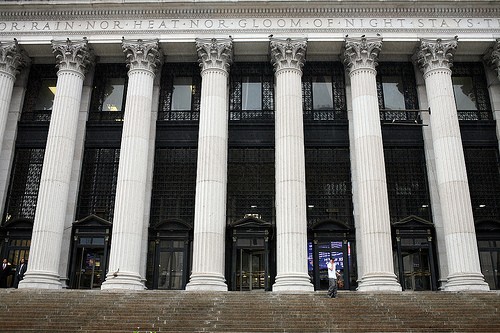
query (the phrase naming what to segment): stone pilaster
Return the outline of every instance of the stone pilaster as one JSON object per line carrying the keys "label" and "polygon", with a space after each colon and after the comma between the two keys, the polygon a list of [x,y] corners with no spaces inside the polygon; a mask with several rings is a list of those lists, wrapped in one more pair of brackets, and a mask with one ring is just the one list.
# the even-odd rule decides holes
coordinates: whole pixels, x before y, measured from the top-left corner
{"label": "stone pilaster", "polygon": [[457,38],[449,40],[422,40],[417,55],[418,62],[424,75],[429,106],[431,111],[430,122],[434,150],[437,184],[440,201],[449,273],[444,290],[450,291],[471,290],[489,290],[481,273],[470,196],[456,106],[454,98],[450,67],[452,62],[454,52],[457,47]]}
{"label": "stone pilaster", "polygon": [[140,290],[145,289],[141,276],[141,265],[142,241],[145,221],[144,216],[146,197],[151,122],[153,89],[156,73],[161,63],[161,56],[157,40],[122,40],[122,47],[129,68],[128,77],[127,99],[125,108],[116,193],[109,267],[105,282],[101,286],[102,290],[115,289],[123,289]]}
{"label": "stone pilaster", "polygon": [[0,42],[0,151],[1,151],[3,140],[7,119],[8,112],[12,96],[14,84],[16,79],[16,76],[21,68],[27,65],[29,60],[17,42],[17,40],[10,42]]}
{"label": "stone pilaster", "polygon": [[289,39],[271,39],[270,44],[272,63],[275,71],[276,87],[275,136],[276,222],[276,250],[277,272],[276,281],[273,287],[273,291],[313,291],[313,286],[308,275],[307,260],[307,230],[304,139],[301,79],[302,75],[302,67],[305,61],[307,39]]}
{"label": "stone pilaster", "polygon": [[358,290],[363,291],[383,290],[392,291],[402,290],[394,273],[389,209],[384,157],[376,84],[376,68],[378,56],[382,45],[381,37],[370,39],[363,37],[359,39],[347,39],[345,45],[345,63],[351,80],[353,140],[351,142],[356,163],[356,196],[358,219],[356,223],[357,234],[362,238],[357,241],[363,244],[361,248],[363,261],[362,276],[360,280]]}
{"label": "stone pilaster", "polygon": [[30,253],[30,264],[24,280],[20,283],[19,288],[35,288],[58,289],[62,287],[59,278],[59,266],[71,175],[72,166],[77,130],[78,119],[84,76],[93,59],[92,54],[85,39],[73,42],[68,39],[67,41],[53,41],[52,46],[57,62],[58,69],[56,91],[47,141],[33,229]]}
{"label": "stone pilaster", "polygon": [[227,291],[227,286],[224,278],[226,215],[227,177],[228,123],[228,77],[230,64],[232,60],[232,39],[197,39],[196,44],[201,70],[202,82],[199,129],[197,170],[193,248],[193,263],[190,281],[186,287],[187,290],[210,290]]}

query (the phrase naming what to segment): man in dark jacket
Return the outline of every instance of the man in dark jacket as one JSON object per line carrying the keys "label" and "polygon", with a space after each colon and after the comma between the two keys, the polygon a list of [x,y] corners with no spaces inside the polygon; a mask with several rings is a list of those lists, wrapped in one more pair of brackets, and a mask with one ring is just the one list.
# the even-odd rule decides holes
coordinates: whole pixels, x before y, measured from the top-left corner
{"label": "man in dark jacket", "polygon": [[11,273],[11,266],[8,262],[6,258],[4,258],[3,261],[0,271],[0,288],[7,288],[7,279],[8,277]]}
{"label": "man in dark jacket", "polygon": [[22,258],[19,263],[16,269],[14,280],[14,284],[13,286],[14,288],[18,288],[19,282],[24,279],[24,275],[27,269],[27,265],[24,258]]}

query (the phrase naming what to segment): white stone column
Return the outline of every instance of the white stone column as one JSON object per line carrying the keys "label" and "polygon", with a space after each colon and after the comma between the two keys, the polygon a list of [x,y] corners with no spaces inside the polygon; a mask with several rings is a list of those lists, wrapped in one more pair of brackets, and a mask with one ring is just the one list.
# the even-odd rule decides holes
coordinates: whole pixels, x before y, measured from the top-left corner
{"label": "white stone column", "polygon": [[232,39],[197,39],[196,43],[201,69],[202,83],[200,113],[196,188],[192,270],[190,280],[186,287],[187,290],[208,290],[227,291],[224,274],[225,251],[227,177],[228,123],[228,81],[229,67],[232,60]]}
{"label": "white stone column", "polygon": [[307,259],[307,228],[305,174],[305,158],[301,79],[307,44],[305,39],[270,39],[271,57],[275,72],[276,86],[275,133],[275,180],[276,194],[276,253],[277,275],[272,291],[313,291],[314,289],[308,274]]}
{"label": "white stone column", "polygon": [[356,221],[357,233],[361,238],[357,240],[357,244],[362,243],[361,248],[363,261],[362,274],[357,290],[364,291],[382,290],[387,291],[399,291],[401,288],[394,273],[389,208],[383,147],[376,84],[376,70],[377,60],[382,44],[381,38],[368,39],[363,37],[359,39],[347,39],[345,45],[345,62],[351,79],[353,140],[351,144],[355,155],[357,182],[357,205],[358,220]]}
{"label": "white stone column", "polygon": [[424,74],[428,101],[431,112],[430,117],[430,124],[434,150],[438,191],[440,199],[449,271],[448,280],[444,290],[449,291],[474,290],[489,290],[481,272],[471,203],[462,144],[456,106],[454,98],[450,67],[453,53],[457,46],[457,40],[438,40],[422,40],[417,56],[421,68]]}
{"label": "white stone column", "polygon": [[150,222],[144,220],[144,214],[147,191],[147,177],[152,109],[153,86],[157,70],[162,61],[157,40],[138,40],[134,41],[122,40],[122,48],[126,56],[129,77],[122,135],[113,222],[109,267],[106,279],[101,286],[102,290],[117,289],[140,290],[145,289],[141,276],[141,260],[144,225]]}
{"label": "white stone column", "polygon": [[493,109],[493,117],[496,123],[496,127],[497,139],[499,143],[499,150],[500,148],[500,38],[496,40],[496,41],[493,47],[489,51],[486,55],[484,59],[486,65],[492,69],[492,70],[486,73],[487,79],[488,88]]}
{"label": "white stone column", "polygon": [[12,42],[0,42],[0,151],[1,151],[7,120],[8,113],[11,101],[16,76],[21,68],[25,66],[30,61],[18,44],[16,39]]}
{"label": "white stone column", "polygon": [[52,41],[52,47],[59,67],[56,89],[47,141],[36,210],[30,252],[30,263],[24,280],[20,283],[19,288],[34,288],[57,289],[62,288],[59,279],[59,266],[70,182],[82,90],[85,73],[90,64],[92,56],[86,40],[73,42],[68,39],[67,41]]}

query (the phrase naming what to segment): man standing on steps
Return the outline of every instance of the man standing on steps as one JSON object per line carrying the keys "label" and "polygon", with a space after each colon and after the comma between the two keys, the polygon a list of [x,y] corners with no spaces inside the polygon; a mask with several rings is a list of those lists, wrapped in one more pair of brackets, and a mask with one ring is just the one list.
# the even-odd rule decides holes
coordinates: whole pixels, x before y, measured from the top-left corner
{"label": "man standing on steps", "polygon": [[7,279],[8,277],[11,273],[11,266],[6,258],[4,258],[3,261],[2,265],[0,267],[0,288],[7,288]]}
{"label": "man standing on steps", "polygon": [[335,298],[337,294],[337,275],[336,264],[333,257],[331,257],[329,262],[327,265],[328,271],[329,287],[328,292],[328,296],[332,298]]}

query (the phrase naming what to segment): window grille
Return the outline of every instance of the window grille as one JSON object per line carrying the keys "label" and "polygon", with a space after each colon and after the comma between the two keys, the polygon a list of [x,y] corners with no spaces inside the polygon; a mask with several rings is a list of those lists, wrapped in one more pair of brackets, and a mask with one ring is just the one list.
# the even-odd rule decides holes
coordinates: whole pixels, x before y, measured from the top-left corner
{"label": "window grille", "polygon": [[500,220],[500,171],[499,156],[497,147],[485,148],[465,147],[464,153],[472,205],[474,217],[476,221],[487,219]]}
{"label": "window grille", "polygon": [[84,155],[77,212],[77,219],[81,219],[89,215],[94,214],[108,221],[112,221],[113,217],[118,171],[120,149],[114,148],[103,148],[99,149],[86,149]]}
{"label": "window grille", "polygon": [[197,149],[193,148],[168,148],[164,149],[156,149],[153,182],[151,208],[151,220],[150,225],[154,226],[169,219],[180,219],[192,226],[194,221],[195,196],[196,184],[197,162]]}
{"label": "window grille", "polygon": [[354,228],[353,219],[352,190],[350,168],[350,156],[348,148],[306,148],[305,152],[306,170],[306,189],[307,211],[308,223],[310,226],[318,222],[329,220],[335,220],[344,223]]}
{"label": "window grille", "polygon": [[45,107],[46,108],[39,107],[39,99],[45,94],[52,94],[56,91],[42,91],[42,87],[47,90],[47,81],[53,81],[54,85],[57,80],[57,70],[55,65],[32,65],[30,71],[23,108],[20,120],[23,122],[49,122],[51,117],[52,105]]}
{"label": "window grille", "polygon": [[[92,94],[90,111],[88,120],[95,122],[123,121],[128,81],[128,72],[125,63],[121,64],[97,64],[95,70],[93,91]],[[114,93],[119,107],[115,106],[109,106],[105,105],[106,101]],[[122,88],[113,85],[113,80],[118,80],[123,83],[123,91],[113,91],[117,88]]]}
{"label": "window grille", "polygon": [[[201,82],[200,69],[197,63],[168,63],[163,66],[161,81],[160,100],[159,104],[158,121],[179,122],[179,121],[188,122],[198,122],[199,118],[201,95]],[[192,77],[191,108],[187,110],[175,110],[172,106],[174,87],[174,79],[177,77]]]}
{"label": "window grille", "polygon": [[[458,119],[464,121],[492,120],[493,119],[487,84],[484,68],[482,63],[454,63],[452,70],[452,77],[458,114]],[[465,84],[467,82],[470,84]]]}
{"label": "window grille", "polygon": [[411,215],[414,215],[428,221],[432,221],[430,205],[430,199],[426,169],[425,157],[423,148],[384,148],[385,161],[390,214],[391,222],[397,222]]}
{"label": "window grille", "polygon": [[[339,62],[332,63],[328,62],[307,62],[303,68],[302,85],[303,107],[304,121],[316,122],[333,121],[347,121],[347,112],[345,86],[345,73],[343,65]],[[319,102],[314,93],[314,86],[322,77],[326,77],[331,84],[331,89],[328,93],[331,97],[331,101],[325,106],[321,107]]]}
{"label": "window grille", "polygon": [[[274,77],[273,68],[270,63],[235,63],[230,70],[230,95],[229,99],[230,121],[270,121],[274,121],[274,110],[275,106],[274,93]],[[259,87],[259,91],[249,96],[244,96],[245,88],[246,80],[252,80],[254,85]],[[246,100],[252,100],[258,107],[251,108],[247,106]]]}
{"label": "window grille", "polygon": [[228,160],[228,187],[227,212],[228,224],[247,217],[255,217],[274,224],[275,183],[274,160],[275,162],[274,149],[262,148],[230,148]]}
{"label": "window grille", "polygon": [[34,219],[37,201],[44,156],[45,149],[31,148],[33,149],[17,149],[15,153],[8,195],[5,210],[5,215],[4,222],[17,218]]}

